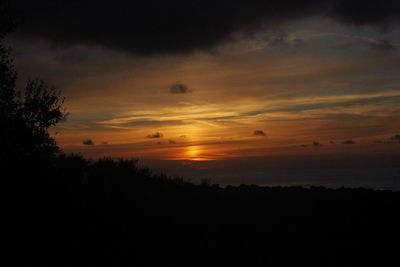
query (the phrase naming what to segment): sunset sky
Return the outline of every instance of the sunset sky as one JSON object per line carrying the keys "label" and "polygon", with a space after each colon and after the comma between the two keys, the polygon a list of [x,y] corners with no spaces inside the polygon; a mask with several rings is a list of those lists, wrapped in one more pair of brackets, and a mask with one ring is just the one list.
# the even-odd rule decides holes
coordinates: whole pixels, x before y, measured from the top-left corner
{"label": "sunset sky", "polygon": [[59,88],[66,99],[65,105],[69,114],[68,119],[52,130],[63,151],[81,153],[88,157],[131,157],[152,160],[176,160],[183,163],[201,161],[206,168],[208,161],[271,157],[337,157],[350,155],[400,157],[400,48],[399,5],[397,1],[341,1],[337,0],[315,1],[267,1],[263,4],[246,1],[128,1],[43,1],[39,4],[32,1],[16,0],[16,11],[23,19],[16,31],[6,41],[13,49],[12,54],[19,76],[20,87],[29,78],[40,77]]}

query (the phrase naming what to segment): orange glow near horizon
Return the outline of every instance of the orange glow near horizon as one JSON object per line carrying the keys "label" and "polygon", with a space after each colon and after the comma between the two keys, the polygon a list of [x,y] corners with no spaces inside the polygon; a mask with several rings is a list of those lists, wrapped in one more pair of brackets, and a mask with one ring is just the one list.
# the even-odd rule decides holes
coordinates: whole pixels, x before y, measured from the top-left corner
{"label": "orange glow near horizon", "polygon": [[206,161],[223,160],[227,158],[228,156],[227,154],[223,154],[208,150],[206,149],[210,149],[209,147],[205,146],[197,145],[193,145],[195,146],[185,146],[175,153],[167,157],[169,158],[166,159],[173,160],[195,161]]}
{"label": "orange glow near horizon", "polygon": [[[400,87],[396,84],[398,73],[387,85],[381,86],[381,79],[377,76],[376,82],[362,78],[369,70],[365,66],[374,66],[379,63],[383,71],[398,63],[397,57],[390,65],[362,53],[350,61],[349,54],[313,53],[306,51],[302,54],[284,53],[276,57],[280,52],[271,47],[257,51],[238,48],[239,54],[229,52],[213,55],[197,53],[183,57],[157,57],[142,60],[147,64],[130,65],[126,61],[126,72],[114,72],[109,68],[101,75],[80,79],[66,89],[77,94],[66,98],[71,114],[66,122],[56,127],[58,145],[66,152],[79,152],[88,157],[97,158],[106,156],[163,160],[177,160],[197,162],[215,161],[243,157],[260,157],[280,155],[319,155],[348,153],[375,154],[395,153],[399,146],[394,137],[400,134]],[[172,93],[169,88],[178,81],[189,88],[185,93]],[[92,140],[94,145],[88,146],[81,142],[87,139]],[[347,140],[355,141],[352,145],[342,143]]]}
{"label": "orange glow near horizon", "polygon": [[201,155],[201,151],[198,146],[188,146],[190,147],[186,147],[186,153],[185,153],[188,160],[199,161],[203,160],[207,160],[207,159],[200,156]]}

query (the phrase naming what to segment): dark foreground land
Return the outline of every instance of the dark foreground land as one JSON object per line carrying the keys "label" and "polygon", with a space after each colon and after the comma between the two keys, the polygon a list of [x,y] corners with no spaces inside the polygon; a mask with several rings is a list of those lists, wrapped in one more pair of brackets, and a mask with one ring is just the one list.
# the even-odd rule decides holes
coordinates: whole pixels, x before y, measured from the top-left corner
{"label": "dark foreground land", "polygon": [[101,160],[96,162],[89,162],[79,157],[60,157],[53,165],[44,169],[36,166],[15,171],[15,179],[4,183],[3,192],[5,209],[3,215],[6,251],[14,266],[250,266],[399,266],[399,217],[400,193],[396,192],[361,189],[342,189],[334,190],[318,187],[307,189],[298,187],[274,188],[253,186],[221,187],[204,183],[200,185],[192,185],[179,178],[172,178],[162,175],[153,175],[149,169],[139,167],[132,161]]}

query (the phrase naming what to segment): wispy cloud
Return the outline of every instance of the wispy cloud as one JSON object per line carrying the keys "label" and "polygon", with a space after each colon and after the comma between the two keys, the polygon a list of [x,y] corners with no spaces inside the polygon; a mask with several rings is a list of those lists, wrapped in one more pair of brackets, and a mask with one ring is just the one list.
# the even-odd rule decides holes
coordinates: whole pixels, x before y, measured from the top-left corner
{"label": "wispy cloud", "polygon": [[159,132],[155,132],[157,133],[147,135],[146,137],[149,138],[162,138],[163,136],[163,134]]}
{"label": "wispy cloud", "polygon": [[85,145],[94,145],[95,143],[90,139],[86,139],[82,141],[82,144]]}
{"label": "wispy cloud", "polygon": [[229,103],[217,105],[207,103],[201,104],[193,104],[186,106],[179,107],[179,113],[176,108],[169,107],[161,108],[157,111],[127,112],[121,114],[116,118],[98,122],[98,124],[108,127],[111,126],[132,126],[159,125],[175,125],[190,122],[199,121],[214,123],[227,123],[231,122],[238,123],[248,120],[255,120],[272,119],[275,117],[283,120],[292,118],[296,119],[308,117],[318,119],[357,119],[367,116],[386,116],[394,112],[400,112],[400,90],[390,90],[377,93],[373,93],[345,95],[317,96],[290,98],[290,97],[274,99],[251,99],[247,104],[244,100],[240,105],[235,103]]}
{"label": "wispy cloud", "polygon": [[174,84],[170,86],[169,91],[170,89],[170,93],[175,94],[184,94],[192,92],[186,84],[180,83],[174,83]]}
{"label": "wispy cloud", "polygon": [[343,141],[342,144],[347,145],[357,144],[354,142],[356,141],[350,140],[345,140],[347,141]]}
{"label": "wispy cloud", "polygon": [[370,43],[370,47],[377,50],[386,51],[392,50],[396,49],[395,45],[393,45],[390,41],[386,40],[381,40],[373,42]]}
{"label": "wispy cloud", "polygon": [[259,136],[266,136],[266,135],[263,130],[255,130],[253,133],[254,135]]}
{"label": "wispy cloud", "polygon": [[315,141],[311,144],[314,146],[322,146],[322,144],[320,142],[316,141]]}

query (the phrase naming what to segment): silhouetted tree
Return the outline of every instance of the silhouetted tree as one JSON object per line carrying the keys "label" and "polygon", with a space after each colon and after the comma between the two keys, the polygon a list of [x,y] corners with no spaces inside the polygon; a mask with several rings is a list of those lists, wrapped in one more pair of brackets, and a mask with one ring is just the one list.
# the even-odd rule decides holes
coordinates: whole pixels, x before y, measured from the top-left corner
{"label": "silhouetted tree", "polygon": [[[17,75],[9,55],[9,50],[5,48],[2,42],[4,37],[11,29],[12,24],[10,19],[2,14],[7,14],[4,10],[4,1],[0,2],[0,107],[0,139],[2,143],[0,155],[0,165],[7,166],[11,163],[21,165],[21,162],[41,161],[53,158],[59,150],[54,139],[49,133],[49,128],[55,125],[67,116],[62,107],[64,99],[56,88],[48,86],[43,80],[29,80],[22,92],[18,92],[16,86]],[[5,22],[5,26],[1,23]]]}

